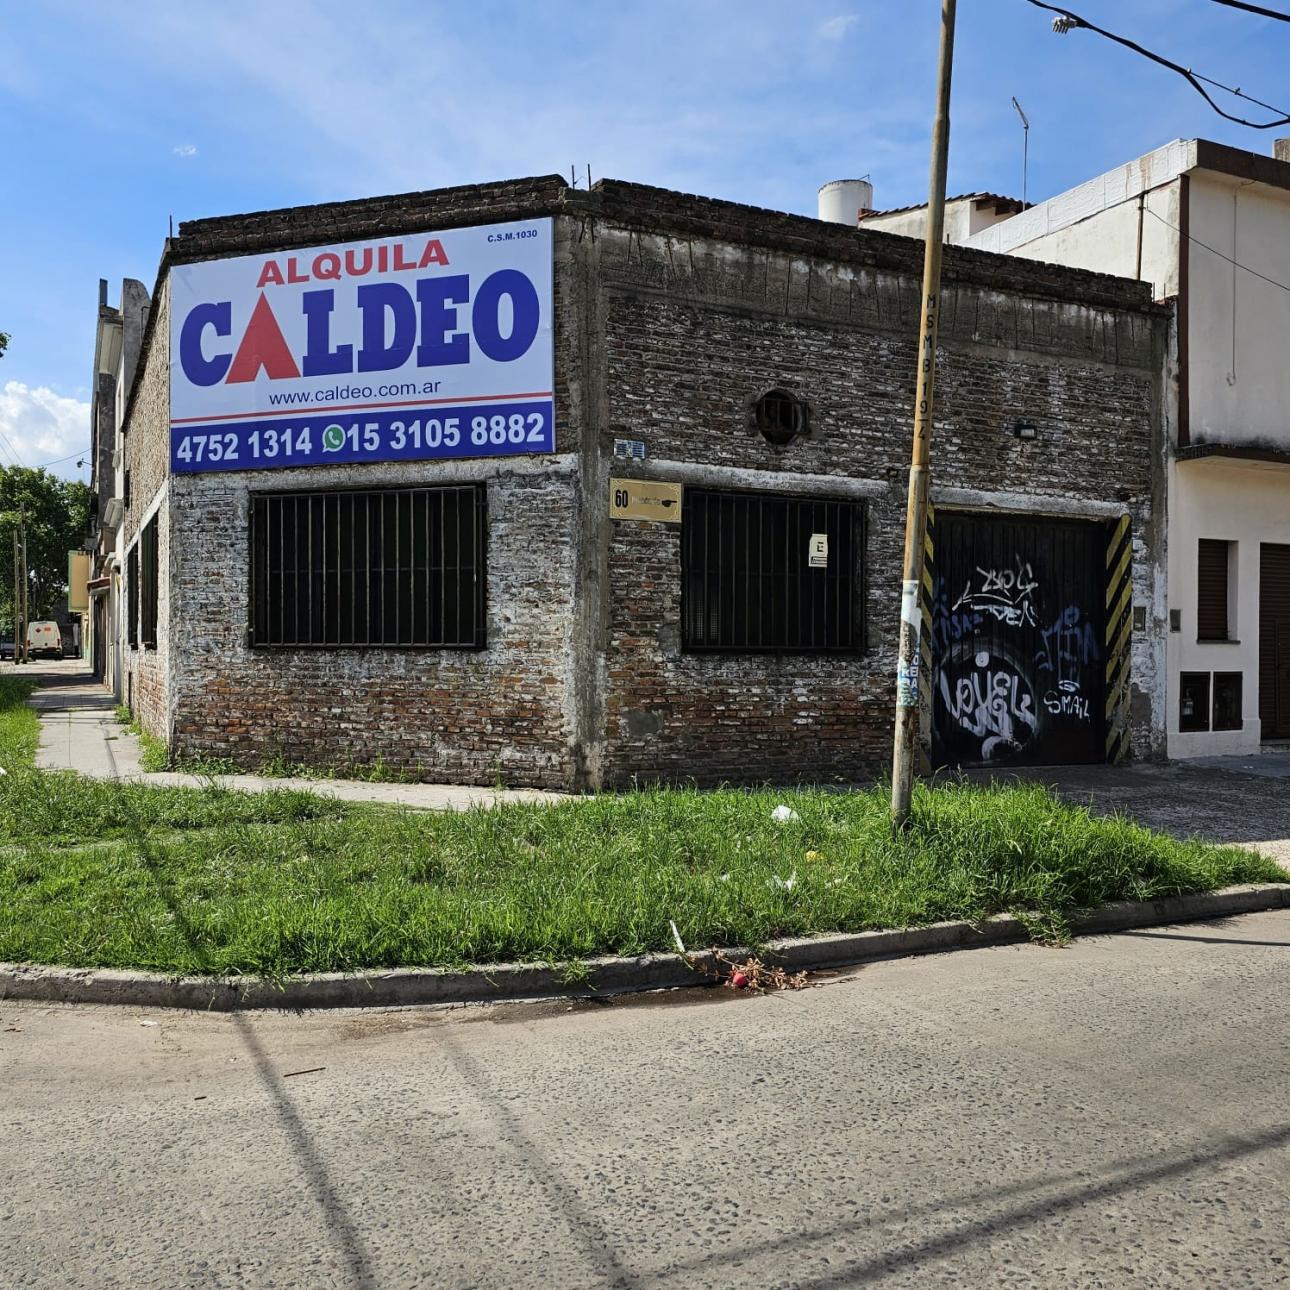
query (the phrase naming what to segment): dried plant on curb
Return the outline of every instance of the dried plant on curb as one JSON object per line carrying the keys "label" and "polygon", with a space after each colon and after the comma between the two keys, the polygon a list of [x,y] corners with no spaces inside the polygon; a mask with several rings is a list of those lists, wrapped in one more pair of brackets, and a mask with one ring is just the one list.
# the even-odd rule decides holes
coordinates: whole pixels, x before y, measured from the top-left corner
{"label": "dried plant on curb", "polygon": [[800,990],[807,986],[807,973],[803,971],[791,973],[779,966],[767,965],[755,956],[750,956],[740,962],[733,961],[719,950],[714,950],[713,955],[718,976],[723,978],[723,984],[734,989],[746,989],[758,992],[773,990]]}

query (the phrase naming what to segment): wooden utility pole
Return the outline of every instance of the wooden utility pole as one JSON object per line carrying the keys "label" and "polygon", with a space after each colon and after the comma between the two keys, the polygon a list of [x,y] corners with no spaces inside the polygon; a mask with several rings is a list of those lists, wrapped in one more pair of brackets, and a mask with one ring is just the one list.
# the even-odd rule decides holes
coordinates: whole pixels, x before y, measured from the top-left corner
{"label": "wooden utility pole", "polygon": [[908,493],[897,671],[897,694],[891,811],[894,827],[902,830],[909,821],[919,720],[920,688],[921,582],[929,490],[930,440],[933,420],[949,129],[949,120],[956,0],[943,0],[936,113],[933,126],[914,426]]}
{"label": "wooden utility pole", "polygon": [[25,524],[25,504],[20,502],[19,513],[19,536],[20,540],[22,585],[21,589],[23,645],[23,663],[30,662],[28,649],[27,632],[29,621],[29,610],[28,595],[30,582],[27,549],[27,538]]}

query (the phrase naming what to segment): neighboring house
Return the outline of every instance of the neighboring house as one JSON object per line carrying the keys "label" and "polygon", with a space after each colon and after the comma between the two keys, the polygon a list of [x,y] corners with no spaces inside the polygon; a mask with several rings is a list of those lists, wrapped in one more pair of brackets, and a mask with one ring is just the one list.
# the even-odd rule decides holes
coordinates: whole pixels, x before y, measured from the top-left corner
{"label": "neighboring house", "polygon": [[119,702],[124,700],[121,665],[122,609],[122,557],[121,522],[129,499],[130,477],[124,462],[122,433],[125,398],[134,376],[150,305],[146,287],[134,279],[123,280],[119,307],[108,305],[108,282],[100,279],[91,410],[91,467],[90,534],[85,546],[92,560],[87,585],[91,599],[83,650],[91,660],[94,673],[111,689]]}
{"label": "neighboring house", "polygon": [[[606,179],[581,192],[557,176],[187,222],[166,245],[125,417],[122,464],[132,479],[119,537],[125,580],[123,692],[144,726],[181,754],[388,765],[429,779],[583,788],[654,780],[747,781],[865,777],[888,766],[923,249],[912,240],[817,220]],[[950,248],[946,253],[934,524],[924,589],[924,750],[937,765],[1096,761],[1163,754],[1163,404],[1170,313],[1143,283]]]}
{"label": "neighboring house", "polygon": [[[949,240],[968,247],[1146,280],[1156,298],[1177,300],[1177,327],[1169,392],[1168,513],[1169,697],[1168,752],[1177,757],[1256,751],[1270,741],[1290,739],[1290,140],[1278,140],[1269,157],[1194,138],[1179,140],[980,231],[946,230]],[[922,236],[925,207],[915,217],[905,212],[899,231]],[[861,216],[860,228],[887,228],[883,216]]]}
{"label": "neighboring house", "polygon": [[[1025,210],[1021,200],[993,193],[975,192],[947,197],[945,208],[945,241],[954,244],[963,244],[971,237]],[[868,230],[874,229],[919,238],[923,238],[926,219],[926,204],[877,211],[859,211],[858,225]]]}

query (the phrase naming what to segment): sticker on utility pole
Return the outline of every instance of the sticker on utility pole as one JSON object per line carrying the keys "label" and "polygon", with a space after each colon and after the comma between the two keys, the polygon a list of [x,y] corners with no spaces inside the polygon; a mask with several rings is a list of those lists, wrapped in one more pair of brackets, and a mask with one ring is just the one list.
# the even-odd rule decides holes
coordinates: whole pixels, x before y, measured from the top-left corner
{"label": "sticker on utility pole", "polygon": [[919,664],[917,654],[910,662],[898,661],[897,670],[897,706],[903,708],[915,708],[919,706]]}
{"label": "sticker on utility pole", "polygon": [[902,585],[901,618],[903,622],[909,624],[914,631],[916,640],[921,631],[922,619],[919,604],[919,583],[915,580],[906,580]]}
{"label": "sticker on utility pole", "polygon": [[825,569],[828,565],[828,535],[821,533],[816,533],[811,535],[808,546],[808,567],[817,568]]}

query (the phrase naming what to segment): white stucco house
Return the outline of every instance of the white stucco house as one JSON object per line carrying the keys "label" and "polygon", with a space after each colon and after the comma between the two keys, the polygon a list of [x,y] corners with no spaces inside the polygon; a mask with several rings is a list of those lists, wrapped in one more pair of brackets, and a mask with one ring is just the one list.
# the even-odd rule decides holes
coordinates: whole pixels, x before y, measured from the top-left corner
{"label": "white stucco house", "polygon": [[[970,196],[960,217],[947,221],[947,240],[965,246],[1151,281],[1157,298],[1177,302],[1167,453],[1168,754],[1172,757],[1251,753],[1290,736],[1290,139],[1276,141],[1272,157],[1193,138],[1178,140],[1039,204],[1009,214],[1004,199],[991,198],[985,221]],[[922,237],[926,208],[861,214],[860,226]]]}

